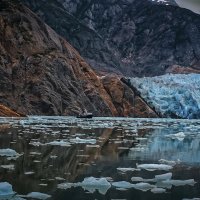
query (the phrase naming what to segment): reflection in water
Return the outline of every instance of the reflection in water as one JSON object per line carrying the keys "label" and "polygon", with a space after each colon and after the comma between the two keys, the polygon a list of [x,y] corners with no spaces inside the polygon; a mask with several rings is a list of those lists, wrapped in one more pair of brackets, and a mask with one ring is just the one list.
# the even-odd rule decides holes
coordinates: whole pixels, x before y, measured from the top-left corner
{"label": "reflection in water", "polygon": [[[154,120],[115,118],[95,118],[91,120],[62,117],[32,117],[25,119],[0,118],[0,182],[7,182],[12,184],[14,191],[21,195],[32,194],[46,195],[39,193],[30,193],[33,192],[40,192],[51,195],[50,199],[133,199],[178,199],[200,197],[199,183],[200,177],[200,121],[174,120]],[[1,187],[0,189],[0,200],[1,198]]]}

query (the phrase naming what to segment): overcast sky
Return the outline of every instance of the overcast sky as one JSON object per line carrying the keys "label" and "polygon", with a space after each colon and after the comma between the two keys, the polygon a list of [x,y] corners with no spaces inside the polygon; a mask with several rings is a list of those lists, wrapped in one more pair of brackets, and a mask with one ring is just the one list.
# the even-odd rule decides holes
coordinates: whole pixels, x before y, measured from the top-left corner
{"label": "overcast sky", "polygon": [[181,7],[187,8],[191,10],[196,13],[200,14],[200,0],[175,0],[177,4]]}

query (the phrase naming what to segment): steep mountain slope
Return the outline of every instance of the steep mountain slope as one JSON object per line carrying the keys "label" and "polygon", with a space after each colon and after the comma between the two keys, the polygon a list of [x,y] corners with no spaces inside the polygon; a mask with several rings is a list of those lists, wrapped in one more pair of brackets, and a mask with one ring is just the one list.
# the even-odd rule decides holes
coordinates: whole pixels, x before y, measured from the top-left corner
{"label": "steep mountain slope", "polygon": [[53,1],[37,0],[23,0],[27,5],[39,15],[52,27],[69,41],[93,67],[99,71],[110,71],[131,76],[151,76],[164,74],[167,69],[173,65],[179,65],[183,67],[191,67],[199,70],[200,50],[200,16],[188,10],[176,6],[173,0],[167,1],[167,6],[158,1],[144,0],[124,0],[118,1],[114,0],[110,1],[106,0],[57,0]]}
{"label": "steep mountain slope", "polygon": [[[19,112],[31,115],[73,115],[78,113],[85,108],[89,111],[93,112],[95,116],[134,116],[136,111],[142,109],[134,103],[135,93],[123,83],[116,77],[111,79],[104,77],[103,79],[97,76],[90,67],[73,47],[62,38],[55,33],[50,27],[45,24],[33,13],[29,9],[15,1],[2,0],[0,10],[0,99],[0,103],[8,106]],[[156,116],[156,114],[143,102],[144,110],[137,115],[138,117],[143,116]],[[112,85],[120,85],[120,89],[113,93]],[[147,108],[147,112],[143,111]],[[115,80],[112,82],[108,81]]]}

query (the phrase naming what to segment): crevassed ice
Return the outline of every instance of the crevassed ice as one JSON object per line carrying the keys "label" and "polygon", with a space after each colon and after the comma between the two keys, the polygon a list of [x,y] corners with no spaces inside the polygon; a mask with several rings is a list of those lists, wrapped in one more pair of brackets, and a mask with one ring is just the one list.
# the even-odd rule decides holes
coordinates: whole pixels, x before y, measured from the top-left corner
{"label": "crevassed ice", "polygon": [[135,78],[131,78],[129,79],[132,86],[136,88],[141,94],[145,101],[159,113],[166,117],[170,117],[177,116],[181,118],[189,118],[187,119],[196,118],[200,118],[200,74],[190,74],[186,75],[182,74],[176,74],[172,75],[170,74],[155,77]]}

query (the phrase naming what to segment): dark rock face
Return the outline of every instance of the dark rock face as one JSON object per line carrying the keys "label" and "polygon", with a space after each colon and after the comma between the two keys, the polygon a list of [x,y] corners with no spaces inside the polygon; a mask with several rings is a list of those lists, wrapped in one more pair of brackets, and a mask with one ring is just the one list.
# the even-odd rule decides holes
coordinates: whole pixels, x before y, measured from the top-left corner
{"label": "dark rock face", "polygon": [[57,35],[51,28],[46,25],[28,9],[24,6],[13,3],[9,1],[1,1],[0,20],[0,89],[0,102],[13,108],[13,109],[23,113],[30,114],[57,115],[68,115],[78,113],[81,109],[85,108],[97,115],[106,115],[108,116],[117,115],[116,110],[98,77],[88,65],[72,47],[64,40]]}
{"label": "dark rock face", "polygon": [[178,7],[174,4],[168,6],[160,5],[148,0],[123,0],[119,1],[97,0],[56,0],[52,2],[35,0],[23,0],[27,5],[45,20],[47,24],[54,28],[58,33],[67,38],[70,42],[92,66],[100,72],[110,71],[130,76],[151,76],[164,74],[168,67],[175,65],[179,65],[185,67],[191,67],[196,69],[200,68],[199,62],[200,58],[200,16],[189,11]]}
{"label": "dark rock face", "polygon": [[98,77],[95,73],[75,49],[62,38],[55,33],[50,27],[45,24],[33,13],[27,8],[15,1],[10,1],[2,0],[0,11],[0,102],[10,107],[18,112],[24,113],[30,115],[75,115],[85,108],[96,116],[134,116],[134,92],[129,89],[126,85],[122,83],[118,77],[106,78]]}

